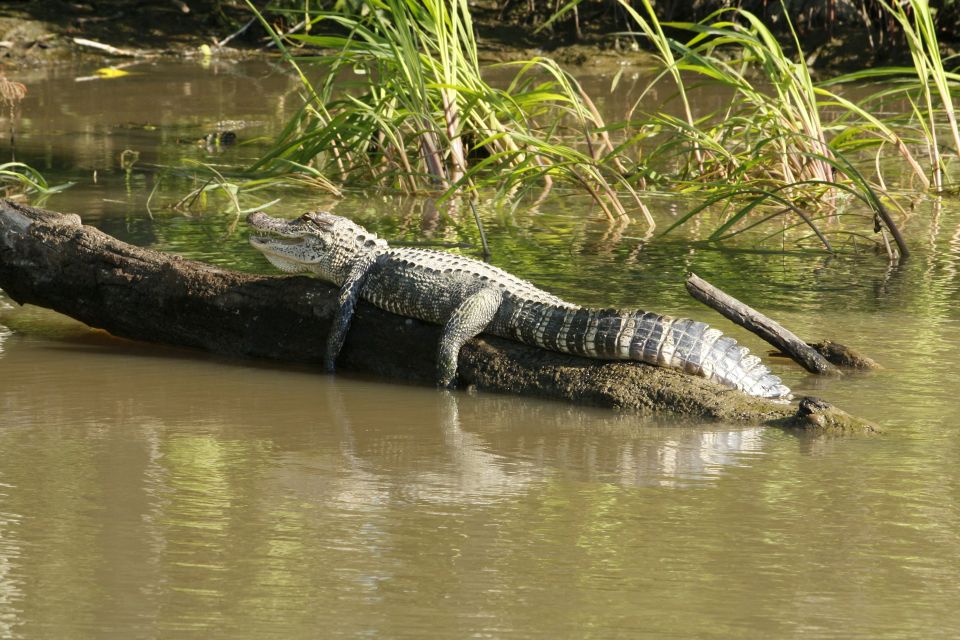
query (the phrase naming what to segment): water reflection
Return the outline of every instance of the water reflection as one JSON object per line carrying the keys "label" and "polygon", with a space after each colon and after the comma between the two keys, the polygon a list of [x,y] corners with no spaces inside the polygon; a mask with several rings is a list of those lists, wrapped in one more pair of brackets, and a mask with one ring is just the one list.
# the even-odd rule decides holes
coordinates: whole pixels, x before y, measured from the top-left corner
{"label": "water reflection", "polygon": [[[336,620],[332,637],[415,630],[417,637],[442,637],[455,628],[480,634],[522,629],[538,618],[547,638],[579,626],[578,619],[616,608],[621,617],[603,622],[604,629],[660,624],[634,604],[644,597],[682,610],[693,602],[712,617],[717,597],[731,606],[752,601],[765,620],[774,621],[785,611],[757,597],[755,580],[784,595],[776,571],[795,576],[797,547],[822,576],[799,591],[802,599],[823,589],[823,576],[844,569],[866,577],[878,561],[875,547],[862,545],[904,522],[906,538],[932,537],[947,550],[955,547],[929,524],[957,520],[926,493],[923,473],[916,474],[895,442],[883,458],[863,463],[872,442],[796,439],[775,430],[687,424],[499,396],[450,393],[320,375],[294,368],[223,362],[189,353],[138,346],[90,334],[82,337],[19,341],[4,353],[0,405],[0,626],[22,636],[73,636],[108,628],[130,637],[146,630],[179,636],[221,632],[236,637],[297,636]],[[882,468],[919,511],[902,512],[878,492],[863,494],[850,481],[871,485]],[[841,524],[844,531],[863,531],[843,555],[827,541]],[[571,602],[569,616],[556,611],[556,600],[575,582],[587,601]],[[950,574],[915,568],[938,584]],[[890,512],[883,523],[869,515],[874,507]],[[696,634],[695,616],[680,627]],[[415,614],[431,603],[429,619]],[[666,573],[657,558],[670,558]]]}
{"label": "water reflection", "polygon": [[[763,430],[701,429],[643,421],[637,417],[498,396],[446,393],[330,377],[283,367],[260,367],[127,343],[90,332],[72,337],[33,338],[4,353],[0,405],[0,533],[0,624],[28,635],[42,628],[66,634],[94,628],[157,629],[172,635],[233,626],[239,618],[261,626],[281,614],[310,625],[309,602],[380,602],[413,576],[418,582],[439,568],[416,565],[417,549],[452,535],[464,543],[450,548],[448,561],[455,566],[481,545],[495,544],[496,532],[464,515],[489,508],[498,522],[527,502],[551,504],[559,486],[601,483],[623,488],[708,486],[763,453]],[[391,629],[390,621],[371,621],[354,609],[346,618],[354,625]],[[42,579],[54,586],[23,590],[22,584]]]}
{"label": "water reflection", "polygon": [[24,555],[16,532],[23,518],[18,514],[8,511],[3,505],[8,504],[12,492],[18,488],[14,485],[5,483],[0,478],[0,637],[15,637],[14,631],[17,626],[18,616],[14,613],[17,609],[16,604],[23,599],[23,579],[16,575],[16,569]]}
{"label": "water reflection", "polygon": [[725,467],[731,465],[741,465],[753,455],[761,453],[763,446],[762,435],[765,429],[757,428],[749,428],[735,431],[705,432],[694,438],[693,442],[685,443],[668,439],[663,445],[658,445],[658,459],[662,467],[659,485],[680,486],[684,480],[694,480],[720,475]]}
{"label": "water reflection", "polygon": [[[63,334],[53,325],[51,338],[35,338],[5,352],[2,396],[8,411],[3,422],[10,428],[10,412],[29,417],[29,423],[54,423],[72,412],[74,425],[104,424],[116,429],[154,424],[200,430],[195,439],[181,440],[182,467],[216,475],[218,466],[230,461],[231,450],[211,434],[218,430],[253,430],[272,441],[271,450],[335,456],[337,468],[359,472],[358,484],[367,484],[372,476],[394,474],[430,500],[453,500],[519,491],[559,470],[581,477],[635,485],[716,478],[726,466],[741,464],[762,452],[764,429],[696,428],[624,414],[485,394],[439,393],[431,389],[356,382],[312,374],[218,363],[217,358],[119,341],[97,332]],[[216,482],[198,475],[183,486],[215,488]],[[52,388],[60,390],[49,398],[35,391]],[[168,460],[173,452],[143,454]],[[223,396],[210,398],[219,389]]]}
{"label": "water reflection", "polygon": [[[18,157],[44,171],[91,172],[97,170],[102,175],[121,171],[120,155],[126,149],[139,151],[141,165],[177,164],[188,150],[177,141],[199,139],[214,130],[218,122],[231,120],[245,123],[243,139],[274,135],[296,104],[288,104],[286,98],[300,86],[285,68],[256,62],[238,62],[214,65],[205,69],[190,63],[161,63],[147,60],[128,67],[129,76],[97,82],[73,83],[74,75],[88,75],[92,68],[25,71],[18,76],[30,89],[23,102],[18,141]],[[233,156],[254,157],[247,149],[232,149]],[[189,155],[202,157],[202,149],[196,145]]]}
{"label": "water reflection", "polygon": [[6,297],[1,289],[0,292],[0,357],[3,357],[4,347],[4,342],[12,335],[12,331],[1,322],[6,313],[13,309],[12,305],[7,302]]}

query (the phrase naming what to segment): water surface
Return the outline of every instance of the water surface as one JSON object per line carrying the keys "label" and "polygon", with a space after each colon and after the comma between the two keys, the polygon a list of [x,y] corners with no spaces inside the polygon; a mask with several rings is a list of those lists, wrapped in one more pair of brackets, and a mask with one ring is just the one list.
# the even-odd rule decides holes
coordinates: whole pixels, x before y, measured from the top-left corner
{"label": "water surface", "polygon": [[[790,247],[786,254],[687,243],[703,231],[652,239],[640,224],[614,229],[581,197],[558,193],[533,210],[485,200],[480,204],[497,264],[579,303],[641,307],[708,320],[763,354],[764,345],[686,297],[681,280],[689,269],[762,309],[809,339],[829,338],[862,348],[887,368],[877,373],[822,381],[783,361],[772,366],[799,394],[814,393],[882,424],[887,434],[879,438],[816,438],[773,429],[638,416],[528,399],[416,387],[124,341],[0,297],[0,638],[249,638],[379,637],[398,638],[708,638],[712,637],[951,638],[959,634],[960,545],[958,397],[960,214],[955,202],[921,203],[903,227],[917,256],[900,268],[871,253],[830,257]],[[18,78],[29,86],[16,153],[56,181],[73,180],[78,184],[44,202],[128,241],[244,270],[271,271],[247,244],[227,201],[214,198],[186,213],[168,208],[194,185],[157,167],[192,159],[230,167],[254,158],[296,103],[296,83],[278,67],[258,62],[207,66],[164,62],[139,64],[126,79],[78,81],[93,69],[57,68]],[[340,200],[290,189],[272,211],[292,215],[310,206],[327,206],[399,241],[478,243],[471,216],[418,201],[356,193]],[[223,125],[236,128],[244,144],[213,154],[194,141]],[[685,208],[672,195],[648,199],[662,227]],[[127,148],[139,157],[131,168],[119,159]],[[623,108],[601,94],[602,109]]]}

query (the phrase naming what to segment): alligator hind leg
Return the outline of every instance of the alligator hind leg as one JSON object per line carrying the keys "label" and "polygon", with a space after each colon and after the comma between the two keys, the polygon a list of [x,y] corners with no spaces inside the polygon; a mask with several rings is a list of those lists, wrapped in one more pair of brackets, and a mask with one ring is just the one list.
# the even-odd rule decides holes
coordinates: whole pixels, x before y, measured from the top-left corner
{"label": "alligator hind leg", "polygon": [[457,362],[460,350],[464,343],[481,333],[494,317],[502,301],[500,289],[489,288],[483,289],[465,299],[453,313],[444,327],[438,354],[438,384],[443,387],[450,386],[457,372]]}

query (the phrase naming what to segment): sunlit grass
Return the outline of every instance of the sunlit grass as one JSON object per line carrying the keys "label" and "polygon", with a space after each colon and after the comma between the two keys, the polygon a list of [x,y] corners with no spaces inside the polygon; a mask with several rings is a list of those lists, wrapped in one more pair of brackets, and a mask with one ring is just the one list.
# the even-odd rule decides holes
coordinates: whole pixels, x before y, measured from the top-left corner
{"label": "sunlit grass", "polygon": [[[515,72],[511,83],[500,89],[485,82],[467,0],[363,0],[346,12],[310,13],[303,33],[284,38],[271,30],[276,45],[301,78],[305,102],[268,151],[246,173],[260,181],[296,175],[333,194],[343,187],[370,186],[410,194],[451,197],[481,190],[509,200],[531,190],[546,193],[557,183],[587,192],[609,218],[625,218],[628,210],[648,215],[639,194],[645,189],[704,194],[701,203],[679,218],[679,225],[716,206],[728,212],[708,237],[718,242],[777,219],[785,229],[805,228],[826,250],[834,250],[830,235],[856,233],[827,227],[853,203],[873,221],[891,255],[909,253],[887,207],[896,207],[896,190],[904,184],[884,174],[896,159],[910,183],[941,191],[946,184],[943,133],[960,149],[951,91],[960,76],[944,69],[930,8],[925,0],[881,5],[900,27],[913,57],[914,68],[872,69],[815,82],[796,33],[787,19],[787,45],[754,14],[736,7],[715,11],[700,22],[659,22],[651,0],[616,0],[636,28],[629,34],[649,42],[662,67],[622,122],[605,122],[579,82],[547,56],[500,65]],[[724,107],[705,114],[693,97],[701,85],[730,95]],[[843,95],[844,84],[886,81],[873,95],[855,101]],[[676,105],[648,106],[652,89],[665,81],[673,84]],[[320,64],[318,77],[311,78],[295,55],[298,45],[325,52],[306,59]],[[881,116],[878,105],[898,100],[908,115]],[[552,21],[577,8],[576,0],[560,7]],[[223,190],[229,181],[215,180],[202,188]]]}
{"label": "sunlit grass", "polygon": [[[319,81],[311,81],[278,36],[276,41],[300,75],[307,98],[303,109],[291,120],[274,145],[249,171],[278,175],[306,167],[342,184],[373,184],[407,193],[455,195],[482,188],[511,194],[530,189],[549,189],[556,181],[577,185],[591,195],[610,218],[628,214],[620,194],[630,196],[636,210],[647,213],[626,175],[625,159],[615,153],[602,119],[574,78],[545,56],[503,65],[516,71],[507,88],[492,87],[483,77],[469,9],[465,0],[431,0],[423,2],[396,0],[368,0],[362,12],[314,14],[310,34],[292,36],[293,41],[333,53],[310,58],[325,69]],[[326,26],[331,34],[318,34]]]}
{"label": "sunlit grass", "polygon": [[[848,83],[883,82],[875,93],[861,100],[859,105],[847,104],[843,106],[867,124],[853,123],[853,132],[861,134],[872,126],[878,140],[891,143],[908,163],[912,172],[919,180],[924,189],[943,191],[952,180],[948,173],[948,165],[941,137],[946,136],[954,146],[950,155],[960,154],[960,132],[952,97],[960,75],[945,68],[932,12],[926,0],[909,0],[905,3],[890,4],[882,0],[877,0],[888,14],[898,25],[911,55],[914,67],[885,67],[846,74],[822,83],[824,87]],[[885,123],[870,115],[872,111],[887,103],[900,104],[910,117],[905,123],[902,118],[890,118]],[[910,145],[926,151],[928,169],[923,169],[910,151]]]}
{"label": "sunlit grass", "polygon": [[[659,176],[658,184],[689,192],[709,191],[705,202],[680,218],[681,225],[712,205],[724,204],[732,213],[710,236],[716,240],[733,236],[738,224],[753,228],[758,220],[772,220],[784,215],[797,217],[830,250],[831,244],[816,222],[823,211],[837,211],[839,199],[853,197],[861,201],[892,236],[902,258],[909,252],[886,207],[886,184],[879,172],[874,183],[849,158],[859,158],[864,149],[876,147],[878,156],[889,143],[925,187],[928,183],[923,169],[894,123],[886,122],[826,86],[814,82],[795,32],[791,29],[795,53],[787,55],[777,38],[754,14],[736,7],[716,11],[699,23],[670,22],[660,26],[650,3],[643,1],[644,14],[625,6],[641,31],[637,34],[651,40],[664,68],[639,99],[630,125],[661,142],[646,154],[648,175]],[[682,117],[659,111],[643,113],[644,95],[666,76],[677,85]],[[694,113],[685,87],[703,84],[723,89],[730,95],[728,106],[712,113]],[[667,36],[664,28],[692,34],[685,43]]]}
{"label": "sunlit grass", "polygon": [[25,163],[17,162],[0,163],[0,193],[5,197],[11,197],[19,195],[31,195],[46,197],[70,187],[73,183],[69,182],[57,185],[50,185],[39,171]]}

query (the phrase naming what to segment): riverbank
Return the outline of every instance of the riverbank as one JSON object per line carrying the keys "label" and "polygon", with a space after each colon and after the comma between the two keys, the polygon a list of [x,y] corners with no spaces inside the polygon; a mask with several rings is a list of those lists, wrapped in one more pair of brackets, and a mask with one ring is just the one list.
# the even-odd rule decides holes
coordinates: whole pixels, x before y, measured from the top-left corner
{"label": "riverbank", "polygon": [[[0,66],[8,70],[22,67],[79,61],[105,55],[103,51],[77,44],[75,38],[90,40],[121,49],[151,54],[192,55],[205,45],[222,53],[266,51],[269,39],[258,23],[242,31],[251,16],[241,4],[210,2],[206,0],[139,2],[132,0],[116,0],[107,6],[57,0],[34,2],[12,1],[0,8]],[[549,16],[514,2],[479,2],[470,7],[485,55],[494,60],[530,58],[532,54],[546,54],[566,65],[584,65],[637,55],[646,47],[642,39],[627,34],[633,26],[623,10],[606,3],[585,3],[576,15],[570,13],[548,25]],[[826,16],[812,10],[801,14],[797,28],[804,56],[811,66],[819,69],[852,70],[882,65],[910,63],[909,50],[889,31],[852,13],[840,13],[837,22],[826,22]],[[759,8],[757,15],[776,32],[787,52],[792,48],[792,37],[782,17],[772,10]],[[693,20],[706,17],[702,9],[665,7],[663,20]],[[956,31],[945,27],[940,35],[945,57],[958,50]],[[280,29],[296,27],[292,17],[275,14],[270,17]],[[952,14],[943,16],[942,23],[954,20]]]}
{"label": "riverbank", "polygon": [[42,2],[10,2],[0,9],[0,64],[8,68],[72,62],[104,55],[102,51],[76,44],[75,38],[87,39],[121,49],[157,53],[182,54],[195,51],[204,44],[210,45],[229,35],[229,26],[243,17],[238,9],[216,11],[205,2],[138,2],[130,0],[119,0],[97,6],[92,3],[46,0]]}

